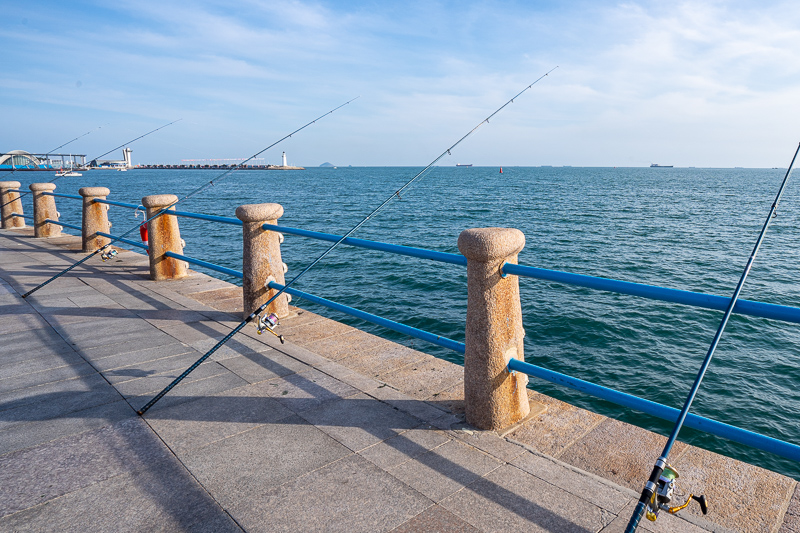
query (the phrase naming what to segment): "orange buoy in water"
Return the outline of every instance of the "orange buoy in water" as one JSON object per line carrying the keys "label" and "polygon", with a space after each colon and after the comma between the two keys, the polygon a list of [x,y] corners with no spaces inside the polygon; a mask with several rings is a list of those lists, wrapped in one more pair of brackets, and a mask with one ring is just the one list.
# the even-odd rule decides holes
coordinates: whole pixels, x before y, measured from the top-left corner
{"label": "orange buoy in water", "polygon": [[501,166],[500,168],[500,174],[504,173],[503,172],[503,170]]}

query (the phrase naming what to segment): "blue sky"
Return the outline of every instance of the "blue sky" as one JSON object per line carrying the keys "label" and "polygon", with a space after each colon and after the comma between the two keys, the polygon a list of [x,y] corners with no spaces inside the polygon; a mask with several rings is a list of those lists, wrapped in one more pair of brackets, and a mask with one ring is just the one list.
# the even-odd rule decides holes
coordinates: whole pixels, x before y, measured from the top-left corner
{"label": "blue sky", "polygon": [[135,163],[177,163],[184,159],[247,157],[315,117],[359,95],[359,99],[265,154],[266,162],[277,163],[284,149],[291,164],[314,166],[326,161],[339,165],[425,165],[517,92],[557,65],[558,69],[484,126],[440,164],[618,166],[646,166],[653,162],[680,166],[745,167],[786,166],[800,138],[800,11],[790,2],[456,2],[152,1],[148,0],[33,2],[1,1],[0,45],[4,67],[0,81],[1,151],[19,149],[43,153],[89,130],[96,130],[62,150],[96,156],[158,126],[180,118],[180,122],[131,145]]}

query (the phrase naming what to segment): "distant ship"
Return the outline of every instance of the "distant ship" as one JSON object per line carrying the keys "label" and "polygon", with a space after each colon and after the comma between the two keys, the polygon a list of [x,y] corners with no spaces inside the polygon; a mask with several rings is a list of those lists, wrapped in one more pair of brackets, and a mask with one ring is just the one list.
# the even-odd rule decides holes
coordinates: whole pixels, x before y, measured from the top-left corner
{"label": "distant ship", "polygon": [[463,164],[459,163],[455,165],[458,167],[471,167],[474,165],[472,164]]}
{"label": "distant ship", "polygon": [[650,165],[651,168],[673,168],[673,165],[662,165],[653,163],[653,164]]}

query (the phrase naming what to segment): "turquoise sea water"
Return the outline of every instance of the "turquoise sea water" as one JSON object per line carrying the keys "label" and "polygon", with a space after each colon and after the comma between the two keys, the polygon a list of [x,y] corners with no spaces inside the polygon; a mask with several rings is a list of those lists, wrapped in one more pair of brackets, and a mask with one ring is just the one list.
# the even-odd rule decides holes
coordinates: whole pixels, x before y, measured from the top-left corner
{"label": "turquoise sea water", "polygon": [[[360,230],[356,237],[457,253],[457,236],[465,228],[497,226],[520,228],[527,237],[520,264],[727,296],[732,295],[785,171],[776,169],[522,168],[437,167]],[[526,361],[680,409],[723,313],[521,278]],[[800,443],[800,333],[794,324],[733,315],[691,412],[794,443]],[[463,342],[466,306],[466,276],[463,268],[342,246],[296,284],[296,288]],[[243,203],[277,202],[284,206],[283,225],[342,235],[420,169],[384,167],[235,172],[203,194],[182,204],[182,210],[229,216]],[[790,182],[741,298],[800,307],[800,181]],[[61,178],[56,192],[75,193],[80,186],[99,185],[111,188],[111,199],[136,203],[146,194],[173,193],[182,196],[219,175],[221,171],[139,170],[121,172],[96,170],[77,178]],[[186,254],[241,270],[241,236],[239,227],[180,219]],[[800,479],[800,466],[790,461],[684,428],[680,439]],[[672,425],[532,378],[532,388],[577,405],[666,435]],[[294,304],[452,361],[461,363],[461,356],[295,299]],[[287,235],[282,249],[289,280],[326,249],[327,243]],[[111,207],[112,233],[119,234],[137,223],[131,210]],[[56,199],[64,222],[80,224],[79,201]],[[15,178],[27,183],[53,178],[49,175],[16,173]]]}

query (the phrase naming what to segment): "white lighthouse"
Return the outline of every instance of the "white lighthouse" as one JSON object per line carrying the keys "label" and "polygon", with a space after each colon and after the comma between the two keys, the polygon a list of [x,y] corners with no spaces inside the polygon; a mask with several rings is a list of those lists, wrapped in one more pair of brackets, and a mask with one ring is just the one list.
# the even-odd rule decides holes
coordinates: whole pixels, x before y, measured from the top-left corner
{"label": "white lighthouse", "polygon": [[287,161],[286,154],[284,151],[282,154],[282,166],[284,167],[288,166]]}
{"label": "white lighthouse", "polygon": [[131,155],[132,151],[133,150],[127,147],[123,150],[124,164],[125,168],[132,168]]}

